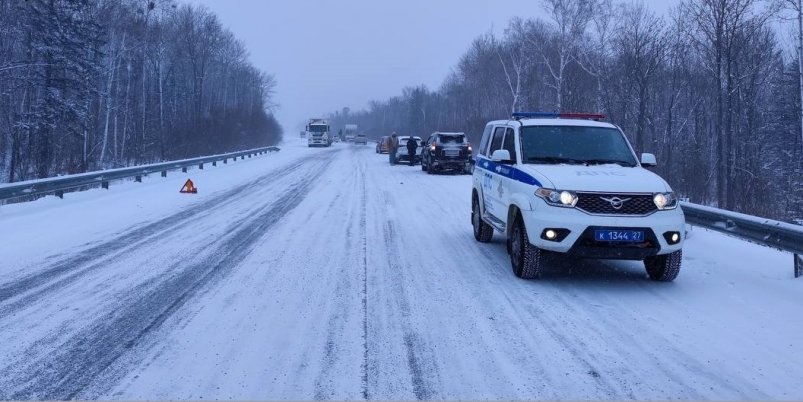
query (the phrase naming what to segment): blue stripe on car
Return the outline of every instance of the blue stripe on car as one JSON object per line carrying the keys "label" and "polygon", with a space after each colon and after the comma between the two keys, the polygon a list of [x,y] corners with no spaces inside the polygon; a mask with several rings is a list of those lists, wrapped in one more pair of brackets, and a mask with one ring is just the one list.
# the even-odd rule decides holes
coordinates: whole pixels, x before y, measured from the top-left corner
{"label": "blue stripe on car", "polygon": [[477,165],[483,169],[491,173],[500,175],[525,184],[541,187],[542,185],[537,179],[526,173],[509,165],[498,163],[478,156]]}

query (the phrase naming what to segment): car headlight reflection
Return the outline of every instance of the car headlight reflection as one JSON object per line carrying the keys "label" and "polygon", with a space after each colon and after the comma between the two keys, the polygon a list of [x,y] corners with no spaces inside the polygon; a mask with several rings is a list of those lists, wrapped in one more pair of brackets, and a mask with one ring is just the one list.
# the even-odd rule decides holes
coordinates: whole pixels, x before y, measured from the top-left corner
{"label": "car headlight reflection", "polygon": [[576,193],[569,191],[561,191],[543,188],[536,189],[535,195],[545,200],[549,205],[564,207],[574,207],[576,204],[578,199]]}
{"label": "car headlight reflection", "polygon": [[666,193],[656,193],[653,198],[654,203],[659,210],[667,210],[676,208],[678,204],[678,201],[673,192]]}

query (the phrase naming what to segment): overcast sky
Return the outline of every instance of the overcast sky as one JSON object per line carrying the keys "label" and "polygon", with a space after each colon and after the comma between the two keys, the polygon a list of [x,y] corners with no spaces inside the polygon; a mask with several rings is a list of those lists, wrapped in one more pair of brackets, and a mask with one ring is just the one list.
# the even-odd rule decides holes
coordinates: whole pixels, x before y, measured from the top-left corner
{"label": "overcast sky", "polygon": [[[221,20],[246,46],[256,67],[275,75],[277,82],[278,119],[289,135],[299,131],[308,117],[322,116],[346,106],[355,110],[365,107],[370,100],[387,98],[399,94],[403,87],[424,84],[433,90],[438,87],[474,38],[491,30],[500,34],[514,15],[526,18],[539,16],[542,12],[539,0],[235,0],[188,0],[206,6],[218,15]],[[643,0],[661,15],[680,0]]]}

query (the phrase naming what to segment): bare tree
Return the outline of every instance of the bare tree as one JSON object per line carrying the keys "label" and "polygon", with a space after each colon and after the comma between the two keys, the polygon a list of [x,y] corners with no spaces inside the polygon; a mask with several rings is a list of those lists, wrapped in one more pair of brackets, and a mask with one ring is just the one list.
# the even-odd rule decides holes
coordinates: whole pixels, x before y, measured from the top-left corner
{"label": "bare tree", "polygon": [[553,40],[556,54],[554,58],[549,57],[544,43],[530,39],[533,46],[540,48],[543,60],[553,80],[551,87],[556,91],[556,109],[560,111],[563,106],[563,92],[567,66],[575,60],[578,54],[580,41],[585,34],[587,26],[593,15],[594,5],[594,0],[543,0],[544,7],[556,27]]}

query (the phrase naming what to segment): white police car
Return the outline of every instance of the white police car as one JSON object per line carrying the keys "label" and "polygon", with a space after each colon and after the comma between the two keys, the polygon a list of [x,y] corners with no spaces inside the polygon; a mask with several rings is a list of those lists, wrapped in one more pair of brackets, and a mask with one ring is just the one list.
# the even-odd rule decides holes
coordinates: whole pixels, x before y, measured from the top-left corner
{"label": "white police car", "polygon": [[478,151],[473,175],[472,218],[475,238],[482,243],[491,241],[494,229],[506,235],[513,271],[518,277],[527,279],[535,277],[540,273],[543,250],[564,253],[586,258],[644,260],[649,278],[660,281],[672,281],[677,277],[681,264],[685,220],[677,199],[668,184],[660,177],[644,168],[657,165],[653,154],[642,154],[640,162],[625,136],[618,127],[602,121],[606,116],[592,114],[515,113],[511,120],[492,121],[486,125]]}

